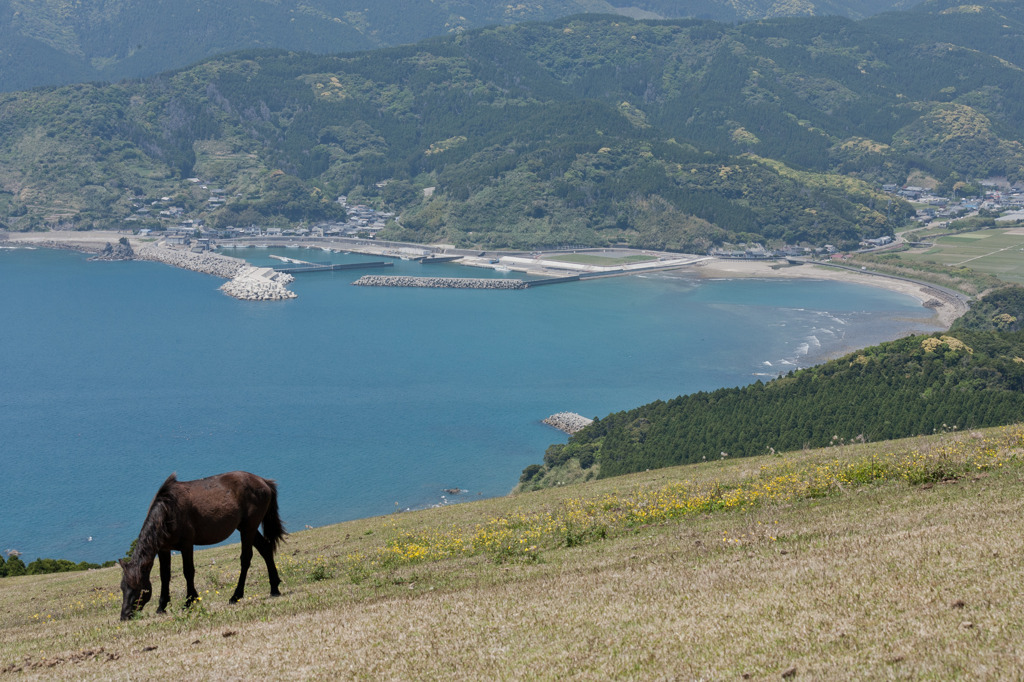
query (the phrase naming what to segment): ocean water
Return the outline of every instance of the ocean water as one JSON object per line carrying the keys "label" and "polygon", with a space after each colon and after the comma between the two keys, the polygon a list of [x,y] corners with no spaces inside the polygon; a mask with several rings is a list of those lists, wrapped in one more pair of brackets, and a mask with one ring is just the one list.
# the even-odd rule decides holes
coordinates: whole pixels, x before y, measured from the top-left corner
{"label": "ocean water", "polygon": [[[17,548],[28,562],[38,557],[99,561],[120,557],[137,534],[155,490],[172,471],[184,480],[242,468],[279,481],[281,514],[290,530],[439,504],[507,494],[524,466],[541,461],[546,447],[567,438],[539,421],[554,412],[572,411],[593,417],[690,392],[744,384],[906,333],[935,330],[930,312],[908,297],[870,287],[828,282],[753,280],[702,281],[678,274],[621,277],[514,291],[353,287],[348,284],[365,273],[482,277],[496,274],[458,266],[396,261],[394,269],[301,274],[291,287],[300,298],[278,303],[240,302],[218,292],[221,279],[147,262],[95,263],[76,253],[39,250],[0,250],[0,551]],[[372,261],[380,258],[306,251],[245,249],[235,253],[261,265],[275,252],[307,260]],[[451,487],[465,492],[444,497]]]}

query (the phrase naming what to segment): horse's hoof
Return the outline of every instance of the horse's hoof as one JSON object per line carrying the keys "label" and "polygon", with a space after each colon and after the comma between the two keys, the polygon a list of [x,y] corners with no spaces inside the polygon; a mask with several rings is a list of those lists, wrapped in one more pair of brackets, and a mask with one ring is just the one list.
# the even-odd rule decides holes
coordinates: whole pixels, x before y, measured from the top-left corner
{"label": "horse's hoof", "polygon": [[239,600],[239,598],[234,596],[233,596],[229,599],[229,603],[232,604],[236,604]]}
{"label": "horse's hoof", "polygon": [[282,592],[274,590],[276,591],[272,591],[270,594],[271,597],[280,597]]}

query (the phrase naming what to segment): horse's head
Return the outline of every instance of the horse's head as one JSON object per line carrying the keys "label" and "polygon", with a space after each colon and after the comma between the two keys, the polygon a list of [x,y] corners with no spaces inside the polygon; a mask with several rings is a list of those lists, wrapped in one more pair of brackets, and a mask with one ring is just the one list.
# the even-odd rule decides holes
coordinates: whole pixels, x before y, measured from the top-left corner
{"label": "horse's head", "polygon": [[138,567],[122,559],[118,561],[123,570],[121,585],[123,597],[120,619],[124,621],[130,620],[135,614],[141,611],[152,595],[152,587],[148,572],[141,571]]}

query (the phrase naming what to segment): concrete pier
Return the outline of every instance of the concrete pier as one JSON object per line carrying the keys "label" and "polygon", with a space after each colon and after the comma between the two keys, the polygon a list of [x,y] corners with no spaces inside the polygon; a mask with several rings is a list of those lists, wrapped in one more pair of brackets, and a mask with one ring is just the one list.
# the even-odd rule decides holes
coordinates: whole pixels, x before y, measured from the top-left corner
{"label": "concrete pier", "polygon": [[526,283],[517,279],[444,278],[430,277],[388,276],[366,275],[355,281],[352,285],[363,286],[448,288],[477,289],[500,289],[509,290],[526,288]]}

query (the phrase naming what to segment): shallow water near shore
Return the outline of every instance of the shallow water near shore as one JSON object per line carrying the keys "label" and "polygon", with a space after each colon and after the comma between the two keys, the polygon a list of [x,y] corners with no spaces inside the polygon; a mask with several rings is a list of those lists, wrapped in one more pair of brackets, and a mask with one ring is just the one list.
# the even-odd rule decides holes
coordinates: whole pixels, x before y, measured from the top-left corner
{"label": "shallow water near shore", "polygon": [[[90,263],[81,254],[43,250],[0,250],[0,551],[17,548],[28,562],[38,557],[101,561],[120,557],[137,534],[153,494],[171,471],[184,480],[235,469],[249,470],[279,481],[282,516],[290,530],[412,508],[506,494],[525,465],[541,461],[546,447],[567,438],[539,420],[567,410],[593,417],[690,392],[745,384],[882,340],[936,329],[931,312],[909,297],[866,286],[798,280],[699,280],[679,274],[622,277],[512,291],[352,287],[350,283],[365,273],[466,277],[518,276],[451,265],[423,265],[395,260],[394,268],[301,274],[291,286],[299,298],[274,304],[236,301],[217,291],[223,280],[150,262]],[[267,266],[270,252],[312,261],[357,262],[383,259],[287,249],[240,249],[230,253]]]}

